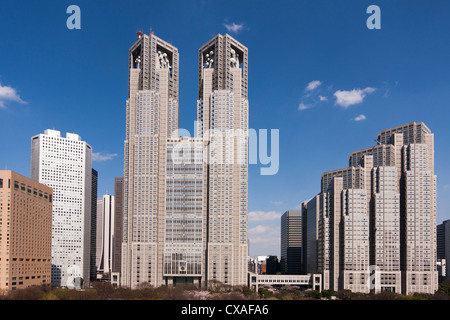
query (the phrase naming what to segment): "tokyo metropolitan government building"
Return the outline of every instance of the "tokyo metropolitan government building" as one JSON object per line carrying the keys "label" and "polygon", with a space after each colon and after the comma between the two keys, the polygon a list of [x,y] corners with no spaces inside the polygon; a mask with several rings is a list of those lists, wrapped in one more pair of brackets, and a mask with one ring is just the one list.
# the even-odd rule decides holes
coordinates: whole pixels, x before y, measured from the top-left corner
{"label": "tokyo metropolitan government building", "polygon": [[199,49],[199,88],[195,137],[180,136],[178,124],[179,102],[179,54],[177,48],[151,33],[147,36],[138,31],[138,38],[129,50],[129,86],[126,108],[126,135],[124,145],[124,203],[121,286],[135,288],[145,283],[155,286],[186,283],[202,286],[213,280],[232,285],[245,285],[247,281],[248,240],[247,235],[248,163],[248,102],[247,97],[248,49],[229,35],[217,35]]}

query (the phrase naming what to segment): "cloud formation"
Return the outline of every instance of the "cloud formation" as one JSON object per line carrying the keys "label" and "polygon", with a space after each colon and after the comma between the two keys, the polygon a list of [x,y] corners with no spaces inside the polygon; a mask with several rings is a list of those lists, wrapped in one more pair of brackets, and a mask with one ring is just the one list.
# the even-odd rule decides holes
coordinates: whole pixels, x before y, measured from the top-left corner
{"label": "cloud formation", "polygon": [[322,82],[318,80],[314,80],[314,81],[309,82],[305,90],[306,91],[312,91],[318,87],[322,84]]}
{"label": "cloud formation", "polygon": [[243,23],[237,23],[239,24],[232,22],[234,23],[227,24],[229,23],[225,23],[224,25],[228,32],[236,33],[236,34],[243,30],[244,26]]}
{"label": "cloud formation", "polygon": [[352,105],[362,103],[367,94],[369,94],[373,93],[376,89],[371,87],[368,87],[364,89],[354,89],[349,91],[345,90],[339,90],[334,93],[334,95],[336,98],[336,104],[342,107],[347,108]]}
{"label": "cloud formation", "polygon": [[117,155],[118,154],[106,154],[108,153],[103,154],[99,152],[97,153],[92,153],[92,160],[95,161],[105,161],[114,159]]}
{"label": "cloud formation", "polygon": [[0,108],[6,109],[6,101],[11,101],[18,102],[23,104],[27,102],[22,100],[15,89],[9,86],[2,86],[0,82]]}
{"label": "cloud formation", "polygon": [[311,105],[306,105],[305,103],[301,102],[299,105],[298,110],[303,111],[301,110],[305,110],[311,107],[309,106]]}
{"label": "cloud formation", "polygon": [[361,114],[359,115],[352,120],[356,121],[361,121],[366,119],[366,116],[363,114]]}
{"label": "cloud formation", "polygon": [[249,228],[248,232],[250,236],[257,234],[263,234],[267,233],[270,229],[270,227],[268,226],[262,225],[258,225],[252,228]]}

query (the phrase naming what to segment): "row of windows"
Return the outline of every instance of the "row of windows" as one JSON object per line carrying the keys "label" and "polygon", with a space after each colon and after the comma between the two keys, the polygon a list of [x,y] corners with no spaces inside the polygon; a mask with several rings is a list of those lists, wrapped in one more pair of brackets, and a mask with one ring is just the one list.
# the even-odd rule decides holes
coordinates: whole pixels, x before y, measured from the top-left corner
{"label": "row of windows", "polygon": [[[29,195],[32,195],[41,199],[43,199],[49,202],[52,202],[52,194],[47,193],[37,189],[38,188],[33,188],[23,183],[19,183],[18,181],[14,181],[14,190],[19,191],[19,190],[23,193],[25,193]],[[4,179],[0,179],[0,188],[6,188],[5,184],[4,183]],[[7,188],[10,188],[10,179],[8,179],[8,184]]]}

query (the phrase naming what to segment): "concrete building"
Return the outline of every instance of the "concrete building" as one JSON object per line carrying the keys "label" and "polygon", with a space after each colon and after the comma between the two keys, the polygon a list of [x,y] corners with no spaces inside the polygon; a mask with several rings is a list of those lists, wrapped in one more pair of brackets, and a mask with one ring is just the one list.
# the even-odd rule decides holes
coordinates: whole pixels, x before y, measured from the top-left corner
{"label": "concrete building", "polygon": [[[124,174],[124,195],[122,260],[120,280],[123,286],[135,287],[142,283],[149,283],[155,286],[188,283],[203,285],[210,279],[234,285],[247,283],[247,155],[246,132],[248,128],[247,75],[247,49],[229,36],[218,35],[199,50],[199,99],[197,103],[197,137],[178,137],[178,86],[179,60],[177,48],[154,35],[144,35],[140,32],[138,38],[129,51],[129,97],[127,101],[127,127],[125,145]],[[230,135],[228,130],[244,130],[244,134]],[[223,136],[230,137],[232,144],[222,142]],[[217,161],[218,155],[227,155],[226,161]]]}
{"label": "concrete building", "polygon": [[[324,288],[333,290],[346,289],[363,292],[376,291],[393,291],[407,294],[416,292],[433,293],[437,290],[436,249],[436,177],[434,173],[434,136],[424,123],[411,123],[382,131],[378,136],[378,144],[373,147],[353,152],[349,160],[350,167],[324,173],[322,177],[322,189],[319,195],[319,209],[315,210],[318,221],[318,271],[322,273]],[[375,283],[368,282],[372,272],[375,272]]]}
{"label": "concrete building", "polygon": [[83,141],[79,135],[67,132],[66,137],[62,137],[59,131],[47,129],[44,133],[31,137],[31,179],[50,186],[53,190],[52,249],[52,286],[65,286],[80,285],[88,286],[90,281],[91,243],[91,233],[92,159],[92,147]]}
{"label": "concrete building", "polygon": [[248,236],[247,231],[248,197],[248,118],[249,111],[248,100],[248,49],[230,36],[218,34],[199,49],[199,92],[197,104],[197,119],[198,129],[197,136],[202,138],[207,154],[207,166],[203,180],[207,182],[207,234],[207,259],[206,272],[207,280],[213,280],[232,285],[243,285],[247,283]]}
{"label": "concrete building", "polygon": [[34,285],[51,284],[51,254],[52,232],[52,211],[53,193],[51,188],[11,171],[0,170],[0,290],[4,293]]}
{"label": "concrete building", "polygon": [[114,219],[115,217],[114,196],[108,195],[104,195],[103,197],[97,199],[97,210],[96,247],[96,264],[97,276],[100,276],[104,274],[109,274],[112,272],[114,244],[114,240],[115,236],[114,231]]}
{"label": "concrete building", "polygon": [[280,269],[282,274],[303,274],[303,246],[302,211],[298,210],[288,210],[281,217],[281,246]]}
{"label": "concrete building", "polygon": [[263,274],[257,274],[249,271],[248,276],[248,286],[257,292],[261,286],[262,287],[267,286],[279,288],[287,286],[291,286],[302,287],[305,289],[310,289],[319,291],[322,291],[322,274],[289,275],[279,274],[275,275]]}

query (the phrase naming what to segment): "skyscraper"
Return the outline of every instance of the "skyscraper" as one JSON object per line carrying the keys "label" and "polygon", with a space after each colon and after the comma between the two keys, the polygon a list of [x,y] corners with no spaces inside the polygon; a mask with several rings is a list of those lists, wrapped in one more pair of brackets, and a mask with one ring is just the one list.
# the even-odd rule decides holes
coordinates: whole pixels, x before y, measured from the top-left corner
{"label": "skyscraper", "polygon": [[[324,289],[349,289],[353,291],[367,292],[371,290],[400,292],[407,294],[415,292],[434,293],[437,288],[436,255],[436,177],[434,173],[434,136],[425,124],[412,122],[401,126],[381,131],[378,137],[376,146],[353,152],[349,160],[350,167],[324,173],[322,177],[322,188],[315,210],[308,211],[308,215],[317,214],[319,239],[318,244],[318,267],[323,276]],[[371,272],[375,272],[375,283],[370,280]]]}
{"label": "skyscraper", "polygon": [[[183,283],[204,284],[209,280],[216,280],[231,284],[245,284],[247,265],[247,184],[246,139],[240,135],[230,135],[232,144],[216,143],[229,130],[248,128],[246,90],[241,76],[246,75],[246,49],[230,36],[219,35],[200,49],[198,117],[197,137],[178,137],[178,50],[172,45],[155,36],[138,33],[138,38],[129,51],[129,96],[127,102],[127,119],[124,164],[124,200],[121,284],[125,286],[135,287],[142,283],[149,283],[156,286]],[[217,160],[217,154],[223,154],[225,149],[231,156],[229,164],[219,160],[211,164],[210,159]]]}
{"label": "skyscraper", "polygon": [[122,249],[123,227],[123,217],[124,195],[124,184],[123,177],[115,177],[114,198],[114,233],[113,256],[113,262],[112,271],[120,273],[121,271],[121,255]]}
{"label": "skyscraper", "polygon": [[218,34],[199,49],[199,99],[197,105],[198,136],[202,138],[207,151],[207,167],[203,178],[208,182],[207,205],[208,224],[207,235],[208,240],[207,249],[207,280],[216,280],[224,283],[236,285],[245,284],[247,280],[248,238],[247,232],[248,194],[248,95],[248,49],[230,36]]}
{"label": "skyscraper", "polygon": [[114,219],[115,215],[114,196],[108,195],[104,195],[103,197],[97,199],[97,226],[96,239],[97,237],[96,246],[96,260],[97,272],[107,274],[112,273],[114,241]]}
{"label": "skyscraper", "polygon": [[47,129],[44,133],[31,137],[31,179],[50,186],[53,190],[52,249],[52,285],[59,286],[69,286],[74,285],[73,281],[83,281],[85,286],[89,285],[90,278],[91,214],[92,162],[92,147],[83,141],[79,135],[67,132],[66,137],[62,137],[59,131]]}
{"label": "skyscraper", "polygon": [[302,255],[303,257],[302,212],[299,210],[287,210],[281,217],[281,252],[280,265],[281,273],[286,274],[302,274],[303,270],[302,266],[303,262]]}
{"label": "skyscraper", "polygon": [[96,280],[97,271],[96,260],[96,233],[97,227],[96,229],[97,219],[97,202],[94,200],[97,199],[98,183],[98,172],[94,169],[92,169],[92,177],[91,200],[92,198],[91,205],[91,236],[90,259],[90,280],[92,281]]}
{"label": "skyscraper", "polygon": [[441,268],[441,281],[449,277],[445,269],[446,263],[450,261],[450,220],[444,220],[441,224],[437,225],[437,258],[440,262]]}
{"label": "skyscraper", "polygon": [[0,289],[8,292],[12,290],[25,288],[32,285],[51,284],[51,256],[52,234],[52,210],[53,194],[51,188],[14,172],[0,169],[0,229],[2,233],[0,237]]}

